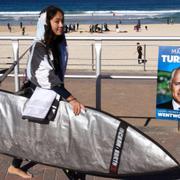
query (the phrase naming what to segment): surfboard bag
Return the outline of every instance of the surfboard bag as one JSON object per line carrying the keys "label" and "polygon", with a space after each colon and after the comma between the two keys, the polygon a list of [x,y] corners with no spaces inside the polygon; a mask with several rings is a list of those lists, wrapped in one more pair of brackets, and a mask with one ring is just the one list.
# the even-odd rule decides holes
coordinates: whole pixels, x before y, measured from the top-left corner
{"label": "surfboard bag", "polygon": [[0,151],[1,153],[23,158],[57,167],[70,169],[83,172],[89,174],[100,175],[106,177],[121,177],[127,175],[150,173],[164,171],[178,166],[178,162],[166,151],[155,142],[132,126],[125,122],[117,119],[105,113],[89,108],[88,108],[79,115],[75,116],[70,104],[65,102],[61,101],[54,121],[50,121],[49,124],[41,124],[30,122],[21,118],[23,109],[26,102],[27,98],[0,91]]}

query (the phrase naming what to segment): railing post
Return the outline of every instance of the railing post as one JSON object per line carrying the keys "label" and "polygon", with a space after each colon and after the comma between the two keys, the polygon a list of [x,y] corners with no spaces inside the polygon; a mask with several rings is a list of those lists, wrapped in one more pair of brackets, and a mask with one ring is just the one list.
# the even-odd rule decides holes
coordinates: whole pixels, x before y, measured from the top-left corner
{"label": "railing post", "polygon": [[91,45],[92,57],[92,70],[94,71],[95,70],[94,63],[94,44]]}
{"label": "railing post", "polygon": [[96,60],[96,108],[99,110],[101,110],[101,55],[102,45],[101,40],[96,40],[95,44]]}
{"label": "railing post", "polygon": [[[18,60],[19,56],[19,41],[17,40],[13,40],[12,42],[13,52],[14,58],[14,62],[16,62]],[[14,76],[15,84],[15,92],[17,92],[18,91],[20,87],[20,83],[18,75],[19,73],[19,64],[17,64],[14,69],[14,74],[15,78]]]}

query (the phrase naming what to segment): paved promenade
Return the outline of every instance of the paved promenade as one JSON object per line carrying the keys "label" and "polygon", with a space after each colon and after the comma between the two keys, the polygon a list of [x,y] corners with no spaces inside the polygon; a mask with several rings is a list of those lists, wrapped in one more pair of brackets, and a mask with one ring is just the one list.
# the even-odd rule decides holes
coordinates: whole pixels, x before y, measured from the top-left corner
{"label": "paved promenade", "polygon": [[[102,80],[102,110],[114,115],[130,123],[138,128],[144,132],[155,140],[165,148],[180,162],[180,133],[178,130],[178,125],[176,121],[158,121],[154,118],[155,116],[155,104],[156,84],[156,80],[139,80]],[[66,86],[84,105],[95,107],[95,80],[66,79]],[[29,170],[34,176],[31,180],[66,180],[68,179],[65,175],[61,169],[51,167],[43,165],[37,164],[31,167],[32,164],[28,164],[31,168]],[[0,180],[20,180],[22,179],[14,175],[7,174],[7,169],[11,162],[12,158],[4,155],[0,155]],[[145,180],[150,179],[167,180],[180,179],[180,169],[171,172],[165,173],[150,176],[127,178],[130,179],[143,179]],[[0,88],[3,89],[14,91],[13,79],[9,78],[3,82]],[[87,176],[87,180],[104,180],[105,178],[98,177],[92,176]],[[23,162],[26,164],[27,162]]]}

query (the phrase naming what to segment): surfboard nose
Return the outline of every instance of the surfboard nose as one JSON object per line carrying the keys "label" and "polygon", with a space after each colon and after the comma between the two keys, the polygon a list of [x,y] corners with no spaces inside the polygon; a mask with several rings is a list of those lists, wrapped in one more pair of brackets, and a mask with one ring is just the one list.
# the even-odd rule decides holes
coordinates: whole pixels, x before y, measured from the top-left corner
{"label": "surfboard nose", "polygon": [[124,141],[123,150],[121,156],[120,162],[119,169],[120,174],[126,174],[131,173],[129,174],[138,173],[143,173],[158,172],[163,171],[174,168],[179,166],[179,163],[162,147],[154,141],[144,134],[143,134],[137,130],[131,127],[128,127],[126,133],[126,137]]}

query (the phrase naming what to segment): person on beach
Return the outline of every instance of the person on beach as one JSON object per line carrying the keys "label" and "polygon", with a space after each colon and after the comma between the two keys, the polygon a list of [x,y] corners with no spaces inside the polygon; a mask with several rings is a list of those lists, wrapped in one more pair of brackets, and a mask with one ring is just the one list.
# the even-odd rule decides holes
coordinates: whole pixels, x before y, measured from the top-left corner
{"label": "person on beach", "polygon": [[22,21],[21,23],[20,21],[20,27],[22,30],[23,25]]}
{"label": "person on beach", "polygon": [[22,34],[24,37],[25,33],[25,27],[26,26],[22,27]]}
{"label": "person on beach", "polygon": [[[54,91],[62,97],[66,101],[71,104],[73,111],[75,115],[79,115],[82,109],[85,109],[84,105],[79,102],[64,86],[64,76],[66,69],[68,55],[67,52],[67,46],[65,36],[63,31],[64,21],[64,12],[59,8],[54,6],[50,6],[45,9],[41,11],[40,16],[38,20],[36,38],[32,47],[31,46],[30,54],[27,67],[27,75],[28,79],[34,86],[39,87],[43,89],[49,89]],[[27,172],[23,171],[21,168],[22,159],[14,158],[14,159],[11,165],[8,169],[8,173],[9,173],[21,176],[23,178],[32,178],[32,175]]]}
{"label": "person on beach", "polygon": [[79,23],[76,24],[77,28],[76,28],[78,32],[79,28]]}
{"label": "person on beach", "polygon": [[139,18],[137,23],[138,29],[141,29],[141,20]]}
{"label": "person on beach", "polygon": [[115,30],[116,32],[120,32],[120,29],[118,24],[115,25]]}
{"label": "person on beach", "polygon": [[177,110],[180,111],[180,67],[175,69],[174,69],[171,74],[171,77],[169,85],[170,90],[172,95],[172,99],[171,100],[164,103],[159,104],[158,103],[156,107],[158,108],[165,109]]}
{"label": "person on beach", "polygon": [[137,45],[137,49],[138,57],[138,64],[141,64],[142,62],[142,47],[138,41]]}
{"label": "person on beach", "polygon": [[9,31],[10,33],[12,29],[9,22],[7,25]]}

